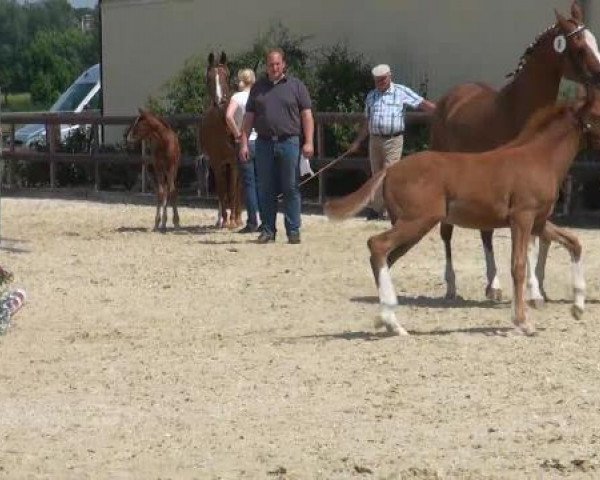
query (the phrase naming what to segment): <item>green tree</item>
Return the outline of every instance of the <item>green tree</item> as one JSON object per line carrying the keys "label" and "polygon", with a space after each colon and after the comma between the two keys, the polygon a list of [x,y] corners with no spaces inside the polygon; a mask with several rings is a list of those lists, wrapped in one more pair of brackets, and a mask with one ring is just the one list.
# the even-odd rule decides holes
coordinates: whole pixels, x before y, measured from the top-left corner
{"label": "green tree", "polygon": [[26,12],[23,7],[14,0],[0,0],[0,86],[5,96],[10,92],[14,92],[19,91],[24,79],[24,71],[22,67],[22,60],[20,54],[25,48],[27,41],[27,19]]}
{"label": "green tree", "polygon": [[313,84],[312,71],[309,67],[311,55],[311,52],[305,43],[312,37],[304,35],[297,35],[291,32],[285,25],[280,22],[275,22],[270,25],[266,32],[259,34],[248,49],[229,56],[229,64],[234,76],[240,68],[252,68],[259,73],[264,72],[265,66],[265,57],[267,52],[273,48],[280,48],[285,52],[286,58],[286,62],[289,72],[305,81],[308,84]]}
{"label": "green tree", "polygon": [[[100,37],[98,28],[99,22],[99,8],[92,9],[73,9],[67,0],[49,0],[22,3],[16,0],[0,0],[0,86],[4,94],[33,91],[34,98],[48,103],[83,69],[99,61]],[[82,16],[90,14],[95,17],[91,30],[84,33],[80,30]]]}
{"label": "green tree", "polygon": [[38,32],[42,31],[53,30],[60,31],[72,29],[78,26],[78,18],[74,10],[67,0],[44,0],[40,2],[27,3],[23,8],[27,11],[27,27],[30,40],[34,38]]}
{"label": "green tree", "polygon": [[92,57],[94,37],[83,32],[77,28],[71,28],[63,31],[47,30],[38,32],[24,54],[26,75],[30,86],[32,101],[47,105],[51,104],[70,83],[86,68],[97,61],[97,57]]}

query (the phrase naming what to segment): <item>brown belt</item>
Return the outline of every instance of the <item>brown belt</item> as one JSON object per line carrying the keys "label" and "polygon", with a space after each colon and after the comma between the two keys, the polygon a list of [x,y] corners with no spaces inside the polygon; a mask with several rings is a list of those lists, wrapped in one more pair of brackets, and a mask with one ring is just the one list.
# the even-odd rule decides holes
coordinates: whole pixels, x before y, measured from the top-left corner
{"label": "brown belt", "polygon": [[387,139],[393,138],[404,134],[404,131],[399,131],[401,132],[395,132],[397,133],[378,135],[380,134],[375,134],[372,136],[374,136]]}

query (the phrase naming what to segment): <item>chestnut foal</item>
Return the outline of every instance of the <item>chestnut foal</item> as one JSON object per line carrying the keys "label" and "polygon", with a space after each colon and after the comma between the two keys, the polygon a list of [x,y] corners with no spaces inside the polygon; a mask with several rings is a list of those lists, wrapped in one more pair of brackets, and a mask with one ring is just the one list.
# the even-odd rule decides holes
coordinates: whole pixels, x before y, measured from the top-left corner
{"label": "chestnut foal", "polygon": [[[379,291],[380,311],[375,326],[385,326],[389,332],[401,335],[407,334],[396,319],[394,311],[397,299],[390,275],[390,267],[436,225],[441,222],[467,228],[485,230],[510,227],[512,244],[511,269],[513,281],[513,321],[517,332],[528,335],[535,333],[535,326],[527,319],[524,293],[527,247],[531,234],[550,238],[555,235],[554,226],[547,223],[561,184],[579,148],[584,132],[589,131],[597,136],[600,130],[600,106],[594,88],[588,87],[587,101],[547,107],[538,111],[527,123],[520,135],[507,145],[485,153],[465,153],[426,151],[408,156],[376,174],[358,190],[343,198],[329,201],[325,206],[326,215],[332,219],[343,219],[360,212],[383,184],[385,204],[390,215],[392,229],[368,239],[372,271]],[[585,289],[580,248],[571,250],[574,297],[573,314],[579,317],[584,311]],[[570,248],[570,242],[564,242],[565,247]]]}

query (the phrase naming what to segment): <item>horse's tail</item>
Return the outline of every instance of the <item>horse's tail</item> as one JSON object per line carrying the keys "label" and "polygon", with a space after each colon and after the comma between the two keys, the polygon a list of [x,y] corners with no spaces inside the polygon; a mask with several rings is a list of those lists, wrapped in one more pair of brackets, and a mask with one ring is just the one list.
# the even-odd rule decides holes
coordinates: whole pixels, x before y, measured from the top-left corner
{"label": "horse's tail", "polygon": [[384,180],[387,172],[385,168],[375,174],[356,191],[342,198],[328,201],[324,207],[324,211],[328,218],[334,220],[342,220],[357,214],[361,210],[371,201]]}

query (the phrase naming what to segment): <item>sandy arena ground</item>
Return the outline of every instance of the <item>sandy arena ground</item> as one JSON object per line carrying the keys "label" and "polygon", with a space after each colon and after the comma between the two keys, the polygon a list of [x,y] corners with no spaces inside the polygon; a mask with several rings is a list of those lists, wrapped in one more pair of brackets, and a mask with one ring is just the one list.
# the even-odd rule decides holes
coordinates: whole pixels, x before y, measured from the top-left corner
{"label": "sandy arena ground", "polygon": [[[337,225],[318,215],[304,215],[303,244],[288,245],[281,231],[276,245],[256,245],[246,236],[209,228],[215,216],[213,210],[187,207],[181,210],[183,229],[162,234],[150,232],[154,207],[70,200],[4,198],[2,204],[0,264],[14,272],[14,286],[23,286],[30,297],[5,336],[0,337],[0,478],[103,479],[227,478],[262,479],[511,479],[600,478],[600,255],[600,235],[597,230],[577,230],[585,247],[589,305],[581,321],[570,318],[569,258],[558,246],[551,249],[546,288],[553,301],[533,314],[540,334],[530,339],[505,334],[511,329],[509,299],[497,305],[483,300],[484,266],[478,231],[456,231],[454,245],[459,291],[465,300],[443,301],[443,252],[436,228],[392,270],[399,298],[398,317],[413,336],[392,338],[372,328],[377,299],[366,250],[366,239],[386,226],[359,218]],[[511,298],[508,231],[499,231],[494,238],[506,297]]]}

